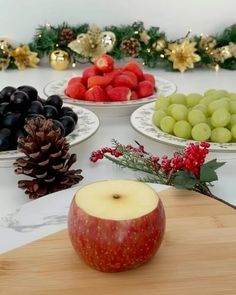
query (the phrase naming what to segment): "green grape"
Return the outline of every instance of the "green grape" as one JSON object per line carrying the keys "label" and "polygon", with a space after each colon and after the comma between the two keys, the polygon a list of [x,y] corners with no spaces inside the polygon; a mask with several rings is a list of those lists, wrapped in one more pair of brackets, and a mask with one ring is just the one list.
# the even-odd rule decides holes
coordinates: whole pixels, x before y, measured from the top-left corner
{"label": "green grape", "polygon": [[236,93],[230,93],[230,99],[232,100],[236,100]]}
{"label": "green grape", "polygon": [[208,97],[212,97],[214,99],[218,99],[224,96],[229,97],[230,94],[226,91],[224,90],[217,90],[213,91],[213,90],[209,92],[206,92],[205,96]]}
{"label": "green grape", "polygon": [[174,105],[171,109],[171,114],[173,118],[177,121],[181,120],[185,120],[187,118],[188,110],[186,106],[181,104],[178,104]]}
{"label": "green grape", "polygon": [[195,109],[202,111],[206,116],[207,114],[207,105],[203,104],[199,104],[195,106],[192,108]]}
{"label": "green grape", "polygon": [[206,117],[204,113],[198,109],[195,109],[191,110],[188,114],[188,121],[192,126],[196,126],[194,125],[201,123],[205,123],[206,121]]}
{"label": "green grape", "polygon": [[186,139],[190,139],[191,137],[191,132],[192,128],[190,124],[188,122],[184,120],[179,120],[181,121],[176,122],[174,125],[173,131],[175,136]]}
{"label": "green grape", "polygon": [[236,140],[236,125],[233,125],[231,129],[231,133],[234,140]]}
{"label": "green grape", "polygon": [[169,97],[171,101],[172,104],[184,104],[186,103],[185,98],[186,96],[183,94],[179,93],[175,93],[169,96]]}
{"label": "green grape", "polygon": [[213,101],[215,100],[215,98],[211,96],[207,96],[203,97],[200,101],[200,104],[203,104],[207,106]]}
{"label": "green grape", "polygon": [[214,91],[218,91],[215,89],[207,89],[209,90],[205,91],[204,96],[207,96],[212,94],[216,92]]}
{"label": "green grape", "polygon": [[217,100],[220,101],[224,101],[228,103],[232,100],[231,99],[230,97],[223,96],[225,97],[221,97],[221,98]]}
{"label": "green grape", "polygon": [[234,125],[236,125],[236,114],[232,114],[230,119],[230,123],[229,123],[231,127]]}
{"label": "green grape", "polygon": [[211,119],[211,123],[213,127],[225,127],[230,121],[231,117],[229,112],[225,109],[218,109],[212,114]]}
{"label": "green grape", "polygon": [[158,110],[154,112],[152,117],[152,121],[155,126],[160,127],[160,121],[166,116],[166,112],[162,110]]}
{"label": "green grape", "polygon": [[213,129],[211,133],[211,141],[213,142],[222,143],[226,143],[230,141],[232,137],[232,135],[230,131],[226,128],[220,127]]}
{"label": "green grape", "polygon": [[218,95],[220,94],[216,91],[215,92],[204,97],[210,99],[212,101],[219,99],[223,96],[222,95]]}
{"label": "green grape", "polygon": [[186,96],[186,101],[187,107],[193,107],[198,104],[199,104],[200,100],[204,97],[203,96],[197,93],[191,93]]}
{"label": "green grape", "polygon": [[212,102],[208,105],[208,106],[207,110],[209,115],[211,115],[218,109],[223,109],[223,108],[227,110],[229,109],[229,105],[227,101],[223,100],[216,100]]}
{"label": "green grape", "polygon": [[233,100],[229,102],[229,110],[231,114],[236,114],[236,100]]}
{"label": "green grape", "polygon": [[158,97],[155,103],[155,108],[156,110],[165,109],[170,105],[170,101],[169,97],[159,96],[161,97]]}
{"label": "green grape", "polygon": [[173,129],[176,121],[171,117],[169,116],[165,116],[160,122],[160,126],[161,130],[167,133],[171,134],[173,133]]}
{"label": "green grape", "polygon": [[229,92],[223,89],[219,89],[218,91],[217,89],[217,94],[221,97],[230,97],[230,96]]}
{"label": "green grape", "polygon": [[211,129],[215,129],[214,128],[211,123],[211,117],[207,117],[206,119],[206,123]]}
{"label": "green grape", "polygon": [[192,128],[192,130],[191,134],[193,139],[197,141],[206,141],[210,138],[211,134],[211,128],[207,125],[209,124],[204,123],[200,123],[196,125]]}
{"label": "green grape", "polygon": [[157,99],[155,105],[155,112],[153,113],[152,120],[153,124],[158,127],[164,132],[174,135],[181,138],[188,139],[192,138],[197,141],[212,141],[221,143],[225,143],[230,141],[232,137],[236,140],[236,93],[230,93],[224,90],[209,89],[203,95],[196,93],[191,93],[186,96],[181,93],[176,93],[166,97],[162,96]]}
{"label": "green grape", "polygon": [[178,104],[170,104],[167,109],[166,113],[168,114],[166,115],[172,116],[171,113],[172,108]]}

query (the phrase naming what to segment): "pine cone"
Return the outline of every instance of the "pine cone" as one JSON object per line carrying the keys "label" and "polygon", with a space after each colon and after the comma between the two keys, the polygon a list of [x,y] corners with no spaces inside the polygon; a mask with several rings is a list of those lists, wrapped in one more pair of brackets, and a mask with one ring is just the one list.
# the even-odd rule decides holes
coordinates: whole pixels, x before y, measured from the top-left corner
{"label": "pine cone", "polygon": [[126,56],[135,57],[137,57],[141,48],[140,42],[136,39],[132,38],[128,39],[124,39],[121,43],[120,48],[125,52]]}
{"label": "pine cone", "polygon": [[69,145],[65,137],[62,136],[60,129],[55,126],[52,120],[36,117],[29,120],[25,126],[26,133],[27,133],[26,137],[22,137],[18,138],[18,150],[26,155],[26,156],[17,159],[13,166],[16,166],[15,173],[22,174],[35,178],[32,180],[21,180],[17,183],[20,188],[25,189],[25,193],[29,195],[29,198],[34,199],[41,197],[47,194],[68,188],[82,180],[81,171],[80,169],[74,170],[69,170],[72,164],[76,162],[76,154],[69,155]]}
{"label": "pine cone", "polygon": [[60,33],[59,37],[59,41],[60,45],[66,46],[67,45],[72,41],[76,38],[75,37],[73,31],[69,28],[63,28]]}

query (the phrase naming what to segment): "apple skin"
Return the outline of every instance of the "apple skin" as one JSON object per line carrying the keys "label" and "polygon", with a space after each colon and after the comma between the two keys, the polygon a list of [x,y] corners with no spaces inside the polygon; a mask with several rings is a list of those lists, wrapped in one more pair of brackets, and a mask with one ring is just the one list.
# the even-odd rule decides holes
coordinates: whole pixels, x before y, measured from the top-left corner
{"label": "apple skin", "polygon": [[138,267],[150,260],[156,253],[162,242],[165,230],[165,214],[163,205],[160,199],[156,208],[149,213],[138,218],[127,220],[114,220],[104,219],[92,216],[87,213],[79,207],[77,205],[74,198],[70,207],[68,219],[68,229],[70,238],[73,246],[78,255],[91,267],[103,272],[119,272],[124,271]]}

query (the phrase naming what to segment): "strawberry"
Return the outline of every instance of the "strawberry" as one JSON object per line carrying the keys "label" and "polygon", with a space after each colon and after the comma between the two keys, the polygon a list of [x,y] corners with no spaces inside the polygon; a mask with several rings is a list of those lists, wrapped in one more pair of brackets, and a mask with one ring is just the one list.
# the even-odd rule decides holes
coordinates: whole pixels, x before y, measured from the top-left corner
{"label": "strawberry", "polygon": [[112,85],[108,85],[105,89],[106,92],[112,89],[114,87]]}
{"label": "strawberry", "polygon": [[79,99],[80,99],[84,100],[85,96],[86,89],[84,85],[81,83],[76,82],[78,83],[73,83],[67,86],[66,91],[66,95],[67,95],[72,98]]}
{"label": "strawberry", "polygon": [[133,90],[132,92],[131,90],[131,95],[130,99],[133,100],[135,100],[139,98],[137,92]]}
{"label": "strawberry", "polygon": [[68,82],[67,86],[68,86],[75,83],[84,83],[82,81],[82,77],[72,77]]}
{"label": "strawberry", "polygon": [[148,73],[144,73],[144,80],[146,81],[150,81],[152,84],[155,89],[155,83],[156,83],[155,79],[153,75]]}
{"label": "strawberry", "polygon": [[117,87],[122,86],[127,87],[131,89],[135,86],[132,81],[128,75],[125,75],[121,74],[123,75],[118,75],[114,78],[113,85],[115,87]]}
{"label": "strawberry", "polygon": [[88,78],[88,82],[87,83],[88,88],[90,88],[96,85],[98,86],[105,87],[110,84],[113,78],[113,76],[111,75],[108,75],[104,76],[95,76]]}
{"label": "strawberry", "polygon": [[143,79],[143,73],[141,69],[137,63],[132,61],[130,62],[128,62],[125,66],[124,64],[123,70],[128,71],[130,71],[134,73],[137,77],[139,81],[142,81]]}
{"label": "strawberry", "polygon": [[89,67],[84,70],[82,76],[83,82],[86,86],[87,84],[88,77],[89,78],[93,76],[99,75],[100,73],[100,71],[93,65]]}
{"label": "strawberry", "polygon": [[110,83],[109,85],[104,88],[106,89],[104,89],[106,93],[109,93],[107,92],[113,88],[113,87]]}
{"label": "strawberry", "polygon": [[109,97],[111,101],[126,101],[130,99],[131,93],[130,89],[127,87],[115,87],[107,91]]}
{"label": "strawberry", "polygon": [[113,69],[111,72],[105,73],[104,72],[104,76],[108,76],[111,77],[111,81],[113,81],[114,78],[118,75],[122,74],[122,70],[118,68],[117,69]]}
{"label": "strawberry", "polygon": [[88,101],[99,102],[101,102],[105,100],[105,93],[103,89],[99,86],[95,85],[97,86],[94,86],[86,91],[85,95],[85,99]]}
{"label": "strawberry", "polygon": [[140,81],[138,85],[136,91],[137,89],[138,96],[141,98],[149,96],[153,94],[154,92],[154,88],[151,82],[149,81]]}
{"label": "strawberry", "polygon": [[110,84],[107,86],[106,87],[104,90],[106,95],[105,96],[105,101],[111,101],[110,97],[108,95],[108,91],[112,89],[114,87]]}
{"label": "strawberry", "polygon": [[129,71],[123,71],[122,74],[125,75],[126,75],[131,79],[134,86],[132,87],[136,87],[138,83],[138,81],[137,77],[133,72]]}
{"label": "strawberry", "polygon": [[95,65],[98,70],[104,73],[105,73],[109,72],[113,70],[114,62],[113,58],[110,56],[106,54],[102,54],[95,62]]}

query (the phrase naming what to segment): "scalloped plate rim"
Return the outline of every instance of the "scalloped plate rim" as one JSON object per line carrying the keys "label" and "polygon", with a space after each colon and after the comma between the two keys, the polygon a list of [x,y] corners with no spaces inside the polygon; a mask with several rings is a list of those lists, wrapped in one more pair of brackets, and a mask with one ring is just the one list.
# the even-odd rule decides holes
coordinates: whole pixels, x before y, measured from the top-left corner
{"label": "scalloped plate rim", "polygon": [[[64,103],[63,106],[68,106],[75,110],[78,115],[79,111],[83,111],[83,112],[91,117],[91,120],[95,120],[94,121],[93,125],[88,125],[91,129],[87,136],[84,136],[80,139],[78,139],[78,134],[76,138],[72,138],[75,134],[75,132],[80,132],[80,128],[79,124],[72,133],[68,135],[68,139],[70,146],[71,147],[72,147],[86,140],[96,133],[100,125],[99,119],[97,115],[93,112],[81,106],[68,104],[69,103]],[[0,161],[5,161],[14,160],[19,157],[23,156],[23,153],[19,152],[16,151],[18,150],[10,150],[8,151],[0,151]]]}
{"label": "scalloped plate rim", "polygon": [[[158,142],[169,145],[177,147],[185,147],[191,143],[195,143],[198,141],[190,140],[186,140],[166,133],[161,130],[153,124],[151,116],[154,111],[154,106],[155,102],[151,102],[142,106],[141,106],[132,113],[130,117],[130,122],[132,127],[137,131],[143,135]],[[211,146],[210,147],[210,151],[219,152],[236,152],[236,143],[228,143],[222,144],[209,142]],[[137,121],[141,122],[146,124],[146,128],[150,128],[147,131],[144,127],[140,127],[139,124],[137,126]],[[146,112],[150,112],[145,116],[140,116],[142,112]],[[144,120],[146,119],[150,120],[147,122]]]}

